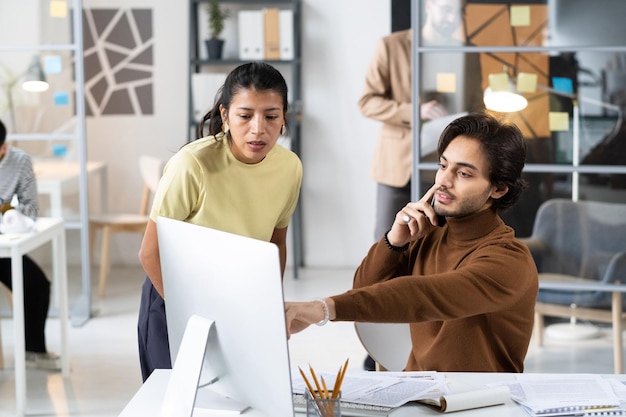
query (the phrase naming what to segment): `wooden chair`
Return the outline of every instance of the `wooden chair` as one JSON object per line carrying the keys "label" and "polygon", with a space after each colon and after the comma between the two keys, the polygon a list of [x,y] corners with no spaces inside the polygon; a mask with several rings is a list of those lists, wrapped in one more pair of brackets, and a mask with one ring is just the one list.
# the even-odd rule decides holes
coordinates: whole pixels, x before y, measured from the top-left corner
{"label": "wooden chair", "polygon": [[101,229],[102,233],[99,278],[99,288],[98,293],[100,297],[104,297],[107,277],[109,270],[109,251],[111,234],[117,232],[133,232],[143,234],[146,228],[149,218],[149,208],[151,201],[151,197],[156,189],[163,170],[164,162],[160,159],[149,156],[141,156],[139,159],[139,169],[144,183],[144,187],[141,201],[138,213],[100,213],[90,215],[89,223],[90,231],[90,247],[93,253],[96,233]]}
{"label": "wooden chair", "polygon": [[[610,291],[610,284],[626,284],[626,204],[609,203],[589,201],[574,201],[563,199],[552,199],[543,203],[537,213],[531,237],[522,239],[528,246],[532,253],[538,268],[540,287],[535,308],[535,339],[540,346],[543,342],[544,324],[544,316],[577,318],[597,322],[610,323],[613,328],[615,373],[622,373],[623,364],[622,343],[622,331],[626,323],[626,315],[622,310],[623,296],[618,292]],[[557,282],[571,285],[572,289],[558,289],[542,288],[542,282]],[[574,286],[582,283],[595,284],[599,289],[583,290]],[[604,284],[607,290],[601,290]]]}

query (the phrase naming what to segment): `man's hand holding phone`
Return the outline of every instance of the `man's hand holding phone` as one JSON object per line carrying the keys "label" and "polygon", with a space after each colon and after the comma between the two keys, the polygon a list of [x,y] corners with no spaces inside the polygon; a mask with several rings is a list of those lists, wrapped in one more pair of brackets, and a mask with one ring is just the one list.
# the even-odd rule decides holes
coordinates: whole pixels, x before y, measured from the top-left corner
{"label": "man's hand holding phone", "polygon": [[397,215],[391,229],[387,234],[387,238],[392,245],[401,247],[409,242],[417,240],[423,237],[445,223],[445,217],[437,215],[434,209],[435,197],[435,192],[438,187],[435,183],[418,202],[409,202]]}

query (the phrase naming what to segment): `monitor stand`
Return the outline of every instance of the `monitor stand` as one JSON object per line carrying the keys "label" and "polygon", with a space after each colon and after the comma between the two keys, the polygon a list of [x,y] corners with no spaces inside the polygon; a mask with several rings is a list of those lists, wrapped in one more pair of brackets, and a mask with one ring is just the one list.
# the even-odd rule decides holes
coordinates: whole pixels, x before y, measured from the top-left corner
{"label": "monitor stand", "polygon": [[216,416],[216,411],[220,411],[219,415],[239,415],[249,408],[248,406],[228,397],[214,392],[208,387],[202,387],[197,389],[197,393],[194,406],[193,417]]}
{"label": "monitor stand", "polygon": [[[189,318],[163,399],[162,412],[162,417],[197,417],[215,415],[217,410],[222,415],[239,415],[250,407],[215,392],[208,387],[198,388],[202,366],[210,333],[215,330],[214,321],[194,314]],[[213,381],[218,381],[216,376]]]}

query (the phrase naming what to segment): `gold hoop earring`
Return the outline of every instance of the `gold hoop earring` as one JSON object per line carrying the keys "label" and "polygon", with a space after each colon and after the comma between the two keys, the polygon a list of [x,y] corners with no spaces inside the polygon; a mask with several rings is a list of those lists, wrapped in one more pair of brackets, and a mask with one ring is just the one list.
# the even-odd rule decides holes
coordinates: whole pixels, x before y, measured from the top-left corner
{"label": "gold hoop earring", "polygon": [[283,124],[281,128],[281,135],[285,135],[287,131],[286,126]]}
{"label": "gold hoop earring", "polygon": [[227,122],[225,122],[227,121],[223,122],[222,127],[222,131],[225,133],[223,134],[228,134],[230,129],[229,130],[229,126]]}

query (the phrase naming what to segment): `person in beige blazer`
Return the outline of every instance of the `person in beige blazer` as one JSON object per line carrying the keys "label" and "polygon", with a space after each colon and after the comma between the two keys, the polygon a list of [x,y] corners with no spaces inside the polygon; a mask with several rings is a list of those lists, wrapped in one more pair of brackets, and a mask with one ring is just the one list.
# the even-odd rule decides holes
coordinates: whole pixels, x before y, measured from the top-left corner
{"label": "person in beige blazer", "polygon": [[[379,41],[372,60],[366,72],[364,89],[358,104],[359,110],[366,117],[382,122],[369,175],[377,182],[376,220],[374,234],[374,240],[380,239],[390,226],[396,213],[411,199],[411,181],[413,156],[412,139],[412,102],[411,71],[412,29],[390,33]],[[434,90],[434,85],[428,84],[438,70],[447,71],[442,65],[466,72],[458,77],[464,80],[463,110],[477,111],[483,109],[479,54],[446,54],[431,54],[425,58],[433,58],[432,69],[422,68],[422,90]],[[423,45],[461,45],[465,42],[459,38],[462,27],[462,13],[464,0],[427,0],[424,4],[426,17],[421,32]],[[426,99],[427,94],[423,94],[419,118],[424,122],[446,116],[450,111],[455,113],[462,110],[442,101],[446,99],[442,93],[436,93],[437,100]],[[421,160],[435,162],[437,157],[434,152],[430,154],[422,153]]]}
{"label": "person in beige blazer", "polygon": [[[380,40],[371,64],[366,73],[364,92],[358,103],[361,113],[366,117],[380,121],[382,124],[375,149],[370,175],[378,184],[377,191],[377,213],[375,231],[375,240],[380,239],[391,223],[396,212],[410,200],[410,181],[412,170],[412,120],[411,83],[411,29],[390,34]],[[422,105],[420,109],[421,117],[425,119],[437,118],[447,114],[447,110],[439,103],[433,100]]]}

